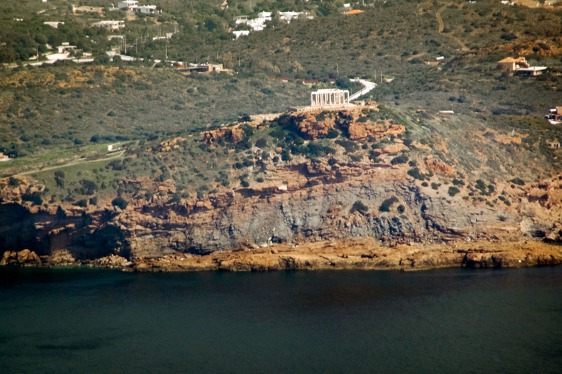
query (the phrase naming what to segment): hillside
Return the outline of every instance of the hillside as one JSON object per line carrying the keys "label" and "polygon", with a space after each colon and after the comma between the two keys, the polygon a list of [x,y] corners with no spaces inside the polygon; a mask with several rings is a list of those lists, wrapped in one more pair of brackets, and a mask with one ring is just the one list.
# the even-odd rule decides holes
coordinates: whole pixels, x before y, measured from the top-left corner
{"label": "hillside", "polygon": [[[497,243],[560,243],[562,239],[562,152],[548,145],[562,138],[562,129],[542,119],[549,109],[562,103],[561,83],[562,51],[560,11],[506,6],[490,2],[468,3],[415,3],[399,1],[365,7],[365,13],[349,16],[333,13],[314,19],[281,24],[237,41],[222,40],[218,30],[207,45],[186,46],[186,52],[206,56],[215,48],[236,63],[237,75],[183,75],[166,65],[116,62],[79,66],[65,63],[48,67],[21,67],[3,71],[0,77],[0,150],[14,159],[0,163],[0,251],[34,250],[46,264],[101,261],[136,262],[138,268],[154,257],[182,261],[187,257],[207,262],[205,255],[224,251],[279,247],[286,251],[313,250],[315,260],[337,246],[353,248],[351,238],[372,247],[375,254],[390,248],[452,248],[456,245],[466,253]],[[362,106],[289,112],[287,108],[308,105],[310,90],[337,86],[354,90],[347,79],[358,76],[378,82]],[[519,77],[497,70],[497,61],[505,57],[524,55],[532,65],[548,65],[548,73],[536,78]],[[525,264],[560,262],[556,246],[537,255],[531,251]],[[502,246],[504,265],[516,266],[517,257]],[[265,261],[285,268],[295,265],[271,254]],[[171,50],[182,47],[182,33],[171,41]],[[401,268],[401,256],[388,260],[388,267]],[[452,266],[463,259],[455,255],[441,266]],[[423,257],[427,268],[438,256]],[[356,267],[343,260],[342,267]],[[239,269],[254,269],[248,263]]]}

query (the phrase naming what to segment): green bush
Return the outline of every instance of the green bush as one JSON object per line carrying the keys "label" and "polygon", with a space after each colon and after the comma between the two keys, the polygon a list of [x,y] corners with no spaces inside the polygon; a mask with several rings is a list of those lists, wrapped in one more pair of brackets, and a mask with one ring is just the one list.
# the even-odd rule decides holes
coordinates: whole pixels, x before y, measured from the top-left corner
{"label": "green bush", "polygon": [[392,165],[404,164],[404,163],[408,162],[408,157],[405,155],[401,155],[392,159],[391,162]]}
{"label": "green bush", "polygon": [[452,197],[459,193],[461,191],[455,186],[450,186],[448,190],[448,195]]}
{"label": "green bush", "polygon": [[35,205],[42,205],[43,201],[40,193],[38,192],[35,192],[31,193],[26,193],[22,195],[22,200],[31,202]]}
{"label": "green bush", "polygon": [[525,183],[522,179],[515,177],[517,178],[515,178],[509,181],[512,182],[512,183],[520,186],[524,186],[525,184]]}
{"label": "green bush", "polygon": [[456,179],[453,179],[452,183],[454,184],[452,185],[459,186],[463,186],[465,185],[464,181],[460,180],[455,178]]}
{"label": "green bush", "polygon": [[356,211],[362,214],[365,214],[368,210],[368,208],[362,201],[358,200],[353,204],[352,211]]}
{"label": "green bush", "polygon": [[128,202],[121,196],[117,196],[119,197],[114,198],[111,203],[112,203],[112,206],[114,206],[118,207],[123,210],[128,206]]}
{"label": "green bush", "polygon": [[260,138],[256,141],[255,145],[256,147],[263,148],[267,146],[267,140],[264,138]]}
{"label": "green bush", "polygon": [[395,196],[391,196],[393,197],[387,199],[383,201],[379,208],[379,211],[384,212],[390,212],[390,210],[393,204],[399,201]]}
{"label": "green bush", "polygon": [[337,139],[339,140],[335,140],[335,143],[343,147],[348,153],[352,153],[358,150],[358,145],[353,141],[345,139]]}
{"label": "green bush", "polygon": [[416,179],[421,180],[425,180],[425,176],[421,173],[420,169],[416,167],[409,170],[407,173],[409,175]]}

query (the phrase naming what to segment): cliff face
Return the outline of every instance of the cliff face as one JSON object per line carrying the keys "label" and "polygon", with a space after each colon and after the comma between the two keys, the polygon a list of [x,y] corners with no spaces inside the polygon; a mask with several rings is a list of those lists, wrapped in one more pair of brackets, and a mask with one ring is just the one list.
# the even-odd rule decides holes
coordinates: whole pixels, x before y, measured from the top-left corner
{"label": "cliff face", "polygon": [[[476,166],[484,148],[493,165],[509,164],[505,142],[496,143],[498,135],[473,136],[470,143],[462,140],[473,134],[451,121],[449,127],[435,126],[442,132],[459,134],[445,138],[412,123],[407,126],[396,123],[375,106],[344,111],[322,111],[281,115],[274,120],[255,123],[253,129],[247,124],[202,133],[201,139],[176,138],[161,143],[151,151],[152,159],[167,159],[159,156],[191,151],[190,146],[223,147],[223,155],[234,156],[223,175],[228,183],[214,185],[212,192],[183,197],[173,179],[129,179],[122,181],[126,196],[129,204],[118,204],[100,199],[95,206],[87,202],[83,208],[64,202],[54,203],[43,186],[30,179],[13,177],[0,180],[0,252],[11,251],[5,261],[16,260],[12,251],[31,250],[52,264],[94,260],[112,255],[132,260],[159,258],[168,255],[188,254],[199,255],[223,251],[263,249],[275,245],[283,245],[292,248],[317,242],[338,243],[351,238],[367,240],[389,247],[401,245],[429,245],[456,242],[520,242],[532,238],[552,242],[562,242],[562,175],[546,177],[540,182],[528,183],[506,171],[491,173]],[[262,147],[251,147],[249,139],[255,132],[254,141]],[[242,144],[238,149],[228,148],[223,144]],[[248,182],[249,173],[253,174],[254,181]]]}
{"label": "cliff face", "polygon": [[509,190],[511,205],[492,207],[484,203],[476,204],[460,197],[440,196],[406,174],[407,166],[384,167],[362,164],[336,165],[306,163],[279,170],[292,183],[246,188],[208,196],[204,199],[185,199],[172,203],[151,203],[141,200],[134,201],[124,210],[105,208],[38,207],[21,200],[20,192],[38,187],[25,181],[16,189],[3,182],[4,203],[0,205],[0,245],[3,250],[32,249],[40,255],[49,255],[54,263],[99,258],[113,254],[132,259],[160,257],[178,252],[200,254],[237,249],[255,249],[282,242],[291,245],[356,237],[371,238],[385,245],[421,243],[425,244],[470,240],[515,241],[538,237],[560,242],[562,238],[561,211],[562,177],[530,187]]}

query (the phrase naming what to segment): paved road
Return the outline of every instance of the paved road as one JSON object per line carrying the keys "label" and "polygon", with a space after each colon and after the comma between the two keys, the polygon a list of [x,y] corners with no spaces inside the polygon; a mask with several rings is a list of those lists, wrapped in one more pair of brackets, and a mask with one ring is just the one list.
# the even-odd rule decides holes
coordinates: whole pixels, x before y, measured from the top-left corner
{"label": "paved road", "polygon": [[377,85],[376,83],[361,79],[351,79],[352,82],[357,82],[363,85],[364,87],[363,89],[357,92],[349,97],[349,101],[353,101],[366,94],[375,88]]}

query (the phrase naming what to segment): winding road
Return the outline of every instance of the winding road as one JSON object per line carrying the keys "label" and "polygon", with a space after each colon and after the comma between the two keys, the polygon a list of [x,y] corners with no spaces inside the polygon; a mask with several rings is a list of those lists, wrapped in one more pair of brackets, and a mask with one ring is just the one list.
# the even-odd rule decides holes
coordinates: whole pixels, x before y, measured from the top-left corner
{"label": "winding road", "polygon": [[349,99],[350,102],[357,99],[362,96],[366,94],[375,88],[377,85],[376,83],[361,79],[351,79],[352,82],[357,82],[364,86],[364,88],[350,96]]}

